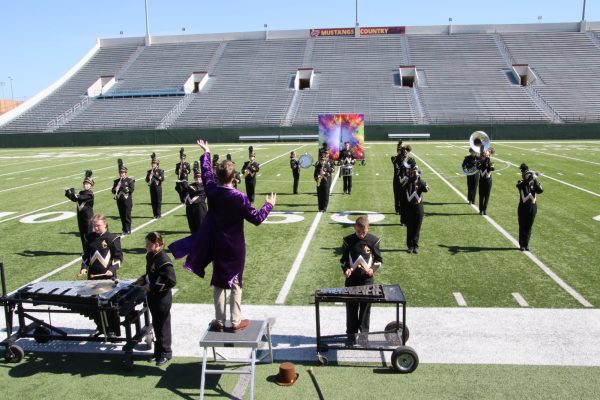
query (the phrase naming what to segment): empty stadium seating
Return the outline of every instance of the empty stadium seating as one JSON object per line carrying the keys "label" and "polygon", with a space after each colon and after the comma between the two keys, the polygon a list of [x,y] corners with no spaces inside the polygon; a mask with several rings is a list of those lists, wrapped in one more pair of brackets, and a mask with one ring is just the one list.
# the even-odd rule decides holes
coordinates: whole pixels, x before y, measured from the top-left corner
{"label": "empty stadium seating", "polygon": [[[284,34],[269,38],[223,36],[219,39],[193,40],[184,36],[161,40],[151,46],[143,46],[116,39],[105,42],[93,56],[61,86],[29,110],[0,126],[0,133],[37,132],[72,132],[120,129],[144,129],[316,125],[319,113],[363,113],[366,124],[381,125],[512,123],[563,123],[600,121],[600,38],[599,31],[518,31],[495,32],[488,29],[475,33],[418,32],[410,34],[360,37],[312,37],[295,33],[286,38]],[[99,77],[114,74],[116,82],[103,96],[87,100],[87,90]],[[512,64],[527,64],[538,79],[524,88],[511,74]],[[199,92],[184,95],[184,84],[193,72],[207,71],[208,80]],[[314,76],[311,87],[294,90],[294,78],[298,68],[313,68]],[[401,66],[414,66],[416,81],[414,87],[402,86],[399,70]],[[71,112],[83,100],[85,105]]]}

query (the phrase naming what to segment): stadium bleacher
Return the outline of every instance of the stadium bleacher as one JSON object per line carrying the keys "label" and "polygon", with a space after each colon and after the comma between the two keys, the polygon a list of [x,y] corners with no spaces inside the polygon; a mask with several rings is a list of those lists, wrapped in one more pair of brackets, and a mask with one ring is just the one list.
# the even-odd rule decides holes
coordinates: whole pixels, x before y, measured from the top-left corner
{"label": "stadium bleacher", "polygon": [[[567,123],[600,121],[600,38],[597,24],[585,32],[575,31],[571,24],[553,25],[545,32],[543,24],[520,29],[510,26],[487,26],[467,32],[457,27],[452,35],[440,28],[406,29],[406,34],[356,37],[310,37],[307,31],[283,31],[262,39],[250,34],[224,34],[220,37],[184,36],[163,37],[150,46],[128,40],[113,39],[102,41],[96,53],[59,87],[34,106],[20,114],[0,121],[0,133],[39,132],[72,132],[121,129],[139,129],[316,126],[318,114],[337,113],[363,113],[367,125],[401,125],[505,123]],[[100,76],[113,75],[116,83],[99,97],[87,97],[87,90]],[[513,64],[527,65],[537,78],[526,87],[521,86],[511,70]],[[298,91],[293,86],[298,68],[313,68],[314,76],[311,86]],[[204,70],[209,77],[202,89],[192,94],[183,86],[192,74]],[[399,66],[414,66],[416,79],[413,87],[403,86]]]}

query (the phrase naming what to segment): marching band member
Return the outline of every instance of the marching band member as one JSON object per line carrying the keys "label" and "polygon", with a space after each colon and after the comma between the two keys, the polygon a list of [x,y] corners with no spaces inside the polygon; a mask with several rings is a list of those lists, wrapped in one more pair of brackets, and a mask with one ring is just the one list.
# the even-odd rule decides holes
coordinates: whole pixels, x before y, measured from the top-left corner
{"label": "marching band member", "polygon": [[80,271],[80,275],[87,275],[88,279],[92,280],[109,279],[116,279],[118,270],[123,260],[123,256],[121,248],[120,237],[109,232],[106,217],[101,214],[95,214],[90,221],[94,231],[86,236],[86,243],[82,259],[82,263]]}
{"label": "marching band member", "polygon": [[131,214],[133,203],[132,195],[135,188],[135,181],[127,176],[128,169],[123,164],[122,159],[118,159],[119,179],[114,180],[112,192],[116,201],[122,226],[122,234],[127,235],[131,234]]}
{"label": "marching band member", "polygon": [[190,165],[186,160],[186,155],[182,146],[180,149],[180,162],[176,164],[175,171],[177,178],[175,189],[178,193],[180,198],[180,202],[184,203],[185,199],[185,195],[184,188],[187,187],[187,182],[189,173],[191,172]]}
{"label": "marching band member", "polygon": [[[480,172],[478,168],[474,174],[467,175],[467,196],[468,204],[474,204],[475,202],[479,179],[480,179]],[[478,161],[476,153],[473,149],[469,149],[469,154],[464,159],[462,164],[463,170],[468,169],[475,167]]]}
{"label": "marching band member", "polygon": [[149,186],[150,196],[153,213],[153,217],[156,219],[161,218],[162,194],[162,183],[164,180],[164,170],[159,168],[159,161],[156,157],[156,154],[153,152],[151,156],[151,169],[147,171],[147,174],[145,180]]}
{"label": "marching band member", "polygon": [[172,340],[171,331],[171,316],[170,312],[172,304],[172,289],[176,283],[176,277],[172,262],[164,249],[164,242],[162,236],[157,232],[151,232],[145,236],[146,260],[146,273],[136,280],[136,284],[143,286],[147,293],[148,306],[152,317],[152,326],[155,334],[154,357],[157,367],[168,363],[172,356],[171,344]]}
{"label": "marching band member", "polygon": [[65,190],[65,196],[72,201],[77,203],[77,217],[79,233],[82,245],[82,249],[85,251],[86,236],[93,231],[91,219],[93,215],[94,198],[94,194],[92,190],[94,183],[91,170],[86,170],[83,182],[83,189],[76,195],[74,188],[72,188]]}
{"label": "marching band member", "polygon": [[487,215],[487,208],[492,186],[492,173],[495,169],[494,165],[491,161],[490,157],[495,151],[491,148],[485,151],[481,145],[481,158],[478,164],[478,168],[480,173],[479,182],[479,215]]}
{"label": "marching band member", "polygon": [[518,218],[519,230],[519,245],[521,251],[529,251],[528,246],[534,221],[537,213],[537,194],[544,193],[541,185],[536,178],[536,174],[532,171],[530,171],[527,165],[523,163],[519,166],[522,174],[522,180],[518,181],[516,186],[519,192]]}
{"label": "marching band member", "polygon": [[342,175],[343,170],[348,170],[352,171],[352,168],[355,163],[355,158],[350,148],[350,143],[345,141],[344,145],[344,149],[340,153],[340,164],[341,162],[340,174],[343,178],[343,190],[344,194],[351,195],[352,183],[352,174],[348,174]]}
{"label": "marching band member", "polygon": [[300,173],[300,164],[295,151],[290,152],[290,167],[292,171],[293,177],[293,194],[298,194],[298,188]]}
{"label": "marching band member", "polygon": [[198,230],[207,212],[206,195],[202,181],[200,169],[198,161],[195,161],[193,170],[194,172],[194,182],[186,187],[185,192],[186,215],[188,221],[188,225],[192,234]]}
{"label": "marching band member", "polygon": [[315,164],[314,177],[317,184],[318,210],[321,212],[325,212],[328,206],[330,186],[330,182],[334,169],[330,163],[326,153],[322,153],[319,162]]}
{"label": "marching band member", "polygon": [[256,175],[260,169],[260,165],[255,161],[256,157],[252,146],[249,146],[249,161],[246,161],[243,165],[242,170],[244,177],[247,196],[253,204],[255,197]]}
{"label": "marching band member", "polygon": [[[379,238],[369,233],[369,223],[368,218],[364,216],[359,216],[355,222],[354,227],[355,233],[348,236],[344,237],[342,247],[341,267],[345,278],[345,287],[367,285],[374,284],[373,276],[375,271],[381,266],[382,258],[379,246],[381,242]],[[346,332],[350,341],[353,341],[354,335],[360,331],[364,333],[369,332],[370,314],[371,304],[366,302],[346,302]]]}
{"label": "marching band member", "polygon": [[410,145],[402,146],[402,140],[399,140],[397,147],[397,155],[391,157],[391,161],[394,167],[393,186],[395,212],[400,215],[401,225],[406,225],[406,198],[403,187],[408,178],[408,172],[404,164],[404,163],[408,155],[413,149]]}
{"label": "marching band member", "polygon": [[407,163],[410,167],[408,180],[404,185],[405,193],[407,201],[406,215],[407,235],[407,245],[409,253],[419,253],[419,239],[422,222],[424,216],[423,199],[423,193],[428,192],[429,188],[426,182],[421,179],[419,170],[413,158],[408,158]]}
{"label": "marching band member", "polygon": [[231,290],[230,301],[231,322],[233,332],[238,332],[246,328],[251,322],[246,319],[242,319],[241,304],[246,248],[244,233],[244,220],[259,226],[266,218],[276,203],[276,194],[267,195],[264,205],[258,210],[253,208],[246,194],[233,188],[235,173],[234,164],[229,160],[223,161],[217,169],[218,183],[212,173],[209,145],[203,140],[198,140],[198,144],[204,153],[200,158],[201,173],[208,200],[209,208],[206,218],[198,231],[193,235],[172,243],[169,247],[176,258],[187,256],[183,267],[204,278],[206,266],[213,262],[211,285],[214,289],[213,295],[215,310],[215,318],[210,324],[212,331],[221,331],[225,330],[226,310],[226,290]]}
{"label": "marching band member", "polygon": [[[234,188],[237,189],[238,184],[241,183],[241,174],[239,171],[235,171],[235,177],[232,183],[233,183]],[[232,160],[232,158],[231,154],[228,153],[226,156],[226,160],[231,162],[234,166],[236,164],[235,161]],[[218,164],[217,167],[218,169]]]}

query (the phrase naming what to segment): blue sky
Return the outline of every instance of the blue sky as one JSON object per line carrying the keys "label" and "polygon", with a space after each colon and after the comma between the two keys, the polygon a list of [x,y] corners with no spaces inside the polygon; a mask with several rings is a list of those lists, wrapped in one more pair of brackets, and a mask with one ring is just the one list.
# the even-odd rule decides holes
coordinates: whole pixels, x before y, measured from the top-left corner
{"label": "blue sky", "polygon": [[[27,99],[55,81],[77,62],[95,44],[96,38],[119,37],[122,30],[125,36],[143,36],[145,32],[144,0],[27,0],[7,1],[0,4],[0,24],[2,31],[0,38],[0,98],[11,99],[10,76],[12,80],[12,92],[15,99]],[[186,34],[262,30],[265,22],[271,30],[355,26],[355,0],[305,0],[301,1],[281,0],[148,0],[150,29],[152,35],[166,35],[181,34],[184,27]],[[361,26],[392,26],[445,25],[451,16],[454,24],[538,23],[538,16],[542,16],[542,22],[576,22],[581,19],[583,0],[506,0],[498,1],[476,0],[359,0],[359,17]],[[587,0],[586,21],[600,21],[600,0]]]}

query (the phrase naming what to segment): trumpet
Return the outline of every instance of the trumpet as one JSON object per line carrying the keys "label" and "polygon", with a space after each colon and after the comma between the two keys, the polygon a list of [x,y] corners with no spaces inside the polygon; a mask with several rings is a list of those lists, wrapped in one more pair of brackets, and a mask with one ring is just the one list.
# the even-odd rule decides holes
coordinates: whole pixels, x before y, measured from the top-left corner
{"label": "trumpet", "polygon": [[250,173],[250,170],[249,169],[245,169],[243,173],[245,179]]}

